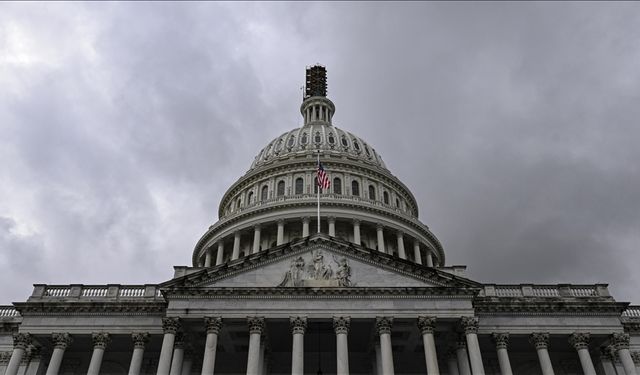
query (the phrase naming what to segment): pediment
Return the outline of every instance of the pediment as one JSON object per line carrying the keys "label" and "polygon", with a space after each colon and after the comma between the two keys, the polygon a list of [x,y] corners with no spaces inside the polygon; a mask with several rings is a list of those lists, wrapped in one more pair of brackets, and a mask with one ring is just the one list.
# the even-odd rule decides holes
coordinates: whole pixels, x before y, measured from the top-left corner
{"label": "pediment", "polygon": [[454,287],[477,288],[480,284],[433,268],[420,265],[340,240],[322,235],[315,236],[251,255],[220,266],[208,268],[162,284],[163,288],[182,287],[215,288],[367,288],[413,288],[436,287]]}

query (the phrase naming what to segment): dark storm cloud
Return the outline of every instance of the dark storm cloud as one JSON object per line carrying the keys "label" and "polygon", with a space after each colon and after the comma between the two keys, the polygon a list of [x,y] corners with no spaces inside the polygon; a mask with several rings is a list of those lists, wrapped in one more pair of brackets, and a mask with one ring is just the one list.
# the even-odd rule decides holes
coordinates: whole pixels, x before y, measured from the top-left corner
{"label": "dark storm cloud", "polygon": [[23,300],[30,292],[30,283],[139,283],[163,281],[171,276],[171,265],[190,264],[192,247],[205,229],[217,219],[217,203],[228,186],[246,171],[255,154],[272,138],[300,124],[299,105],[305,65],[321,62],[328,67],[330,96],[337,106],[335,124],[367,139],[383,156],[389,168],[409,186],[420,203],[421,218],[443,242],[449,264],[468,264],[470,276],[484,282],[610,282],[616,298],[638,301],[636,265],[640,222],[638,127],[640,92],[640,9],[636,4],[516,3],[297,3],[15,4],[0,4],[0,196],[1,282],[13,288],[3,288],[2,301]]}

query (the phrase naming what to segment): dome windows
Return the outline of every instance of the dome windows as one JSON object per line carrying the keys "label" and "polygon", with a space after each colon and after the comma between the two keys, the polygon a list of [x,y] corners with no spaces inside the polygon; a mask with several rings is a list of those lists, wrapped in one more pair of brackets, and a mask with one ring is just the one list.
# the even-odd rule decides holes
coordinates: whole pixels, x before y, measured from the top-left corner
{"label": "dome windows", "polygon": [[360,152],[361,151],[359,143],[357,140],[353,139],[352,141],[354,148],[357,152]]}
{"label": "dome windows", "polygon": [[295,180],[295,194],[298,195],[303,194],[304,182],[303,178],[300,177]]}
{"label": "dome windows", "polygon": [[316,144],[320,144],[322,139],[321,136],[320,132],[316,132],[314,137],[314,141]]}
{"label": "dome windows", "polygon": [[268,187],[269,186],[265,185],[262,187],[261,194],[261,201],[266,201],[268,198]]}
{"label": "dome windows", "polygon": [[304,133],[303,134],[301,138],[301,143],[302,145],[306,145],[308,142],[308,136],[306,132]]}
{"label": "dome windows", "polygon": [[335,143],[335,138],[333,134],[334,133],[329,133],[328,138],[328,142],[330,145],[334,145]]}
{"label": "dome windows", "polygon": [[253,200],[253,191],[249,191],[247,195],[247,204],[251,204]]}
{"label": "dome windows", "polygon": [[384,204],[389,204],[389,193],[386,191],[384,191],[383,194],[383,200]]}
{"label": "dome windows", "polygon": [[292,134],[288,141],[287,146],[289,149],[293,147],[295,143],[295,136],[293,135]]}
{"label": "dome windows", "polygon": [[335,177],[333,180],[333,193],[336,194],[342,194],[341,178]]}
{"label": "dome windows", "polygon": [[346,137],[346,136],[343,135],[341,138],[341,142],[342,146],[346,148],[347,146],[348,148],[348,141]]}
{"label": "dome windows", "polygon": [[282,180],[278,182],[277,187],[277,197],[284,196],[285,192],[285,182]]}
{"label": "dome windows", "polygon": [[355,180],[353,180],[351,185],[352,195],[355,196],[360,196],[359,186],[359,182]]}
{"label": "dome windows", "polygon": [[376,199],[375,188],[373,185],[369,185],[368,190],[368,197],[370,200],[374,200]]}

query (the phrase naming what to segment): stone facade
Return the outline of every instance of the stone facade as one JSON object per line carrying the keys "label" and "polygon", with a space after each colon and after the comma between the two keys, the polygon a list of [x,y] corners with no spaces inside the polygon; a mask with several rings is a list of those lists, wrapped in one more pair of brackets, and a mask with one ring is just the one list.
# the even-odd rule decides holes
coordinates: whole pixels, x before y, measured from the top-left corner
{"label": "stone facade", "polygon": [[[279,136],[260,151],[250,169],[222,196],[218,221],[207,230],[194,248],[191,266],[175,267],[174,278],[158,285],[36,285],[28,300],[0,307],[0,372],[8,375],[105,374],[157,374],[164,375],[213,374],[375,374],[522,375],[543,374],[636,375],[640,364],[640,307],[614,300],[605,284],[585,285],[482,284],[464,277],[465,266],[446,266],[444,249],[434,234],[418,218],[418,205],[409,189],[387,169],[379,153],[361,138],[332,126],[335,105],[323,95],[306,97],[301,107],[305,125]],[[313,183],[318,156],[328,172],[333,186],[320,194],[321,216],[316,214],[318,195]],[[326,93],[325,68],[313,67],[309,68],[308,93]]]}

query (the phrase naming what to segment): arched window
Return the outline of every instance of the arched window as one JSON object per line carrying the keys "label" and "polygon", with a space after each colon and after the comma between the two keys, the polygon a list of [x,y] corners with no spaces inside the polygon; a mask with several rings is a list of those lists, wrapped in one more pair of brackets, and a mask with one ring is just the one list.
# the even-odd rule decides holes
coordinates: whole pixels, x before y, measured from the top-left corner
{"label": "arched window", "polygon": [[373,185],[369,185],[368,190],[369,199],[374,200],[376,199],[375,192],[375,187]]}
{"label": "arched window", "polygon": [[301,140],[301,144],[306,145],[308,141],[308,138],[307,133],[303,133]]}
{"label": "arched window", "polygon": [[288,147],[290,148],[294,146],[295,140],[295,136],[292,135],[289,139],[288,143]]}
{"label": "arched window", "polygon": [[277,196],[283,196],[285,193],[285,182],[281,180],[281,181],[278,182],[277,187]]}
{"label": "arched window", "polygon": [[353,139],[353,143],[355,150],[359,152],[360,150],[360,146],[357,140]]}
{"label": "arched window", "polygon": [[266,185],[262,187],[261,194],[261,200],[263,201],[267,200],[268,196],[268,186]]}
{"label": "arched window", "polygon": [[341,142],[344,147],[347,147],[348,146],[348,142],[346,137],[343,135],[341,139]]}
{"label": "arched window", "polygon": [[328,138],[328,142],[331,146],[332,145],[335,143],[335,139],[333,134],[331,133],[329,133]]}
{"label": "arched window", "polygon": [[320,132],[316,132],[314,139],[314,142],[317,144],[321,143],[321,136]]}
{"label": "arched window", "polygon": [[354,196],[358,196],[360,195],[359,190],[359,185],[358,181],[354,180],[353,180],[351,185],[352,195]]}
{"label": "arched window", "polygon": [[396,203],[396,207],[400,208],[398,207],[400,207],[400,202],[398,198],[396,198],[395,203]]}
{"label": "arched window", "polygon": [[336,176],[333,180],[333,193],[336,194],[342,194],[341,179],[337,177]]}
{"label": "arched window", "polygon": [[388,205],[389,203],[389,195],[387,191],[384,191],[383,194],[383,202]]}
{"label": "arched window", "polygon": [[236,203],[236,207],[238,210],[241,206],[241,197],[238,197]]}
{"label": "arched window", "polygon": [[251,204],[253,199],[253,191],[249,191],[247,195],[247,204]]}
{"label": "arched window", "polygon": [[300,177],[295,180],[295,193],[296,195],[303,194],[304,181],[303,178]]}

